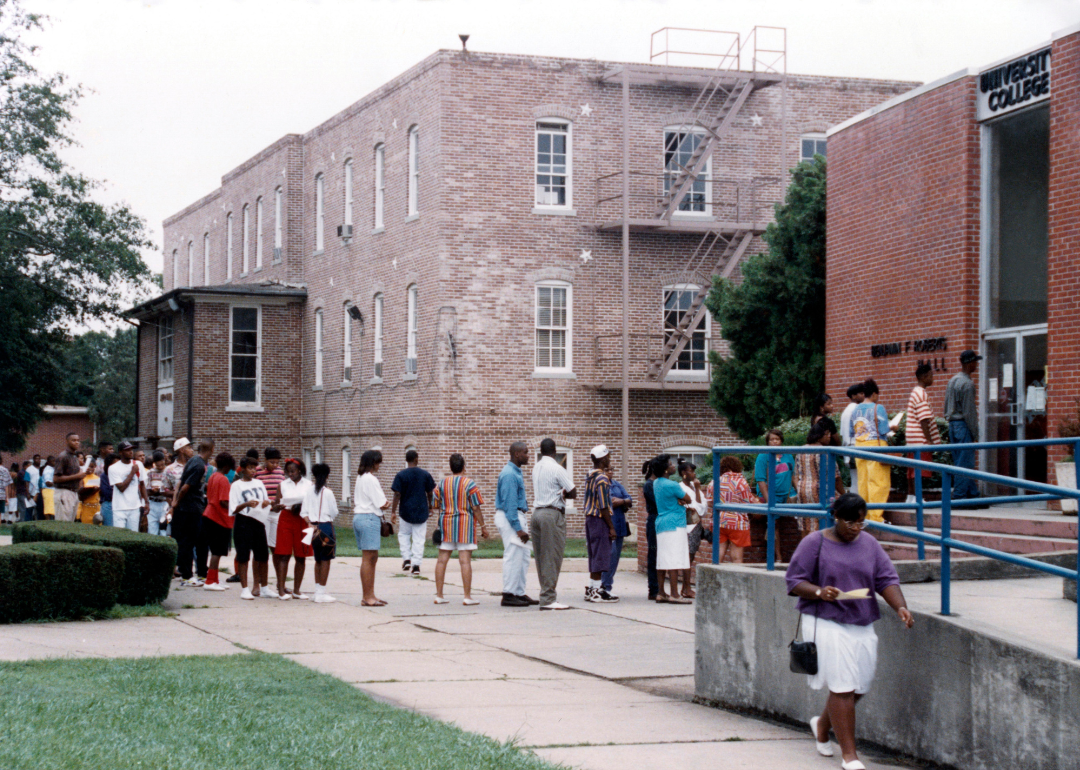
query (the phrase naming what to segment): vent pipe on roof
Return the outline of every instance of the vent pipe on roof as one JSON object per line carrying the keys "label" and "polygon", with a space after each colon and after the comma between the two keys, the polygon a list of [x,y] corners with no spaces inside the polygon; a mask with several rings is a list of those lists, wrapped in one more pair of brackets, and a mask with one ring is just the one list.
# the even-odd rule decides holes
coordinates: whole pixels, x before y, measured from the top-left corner
{"label": "vent pipe on roof", "polygon": [[462,50],[463,54],[467,55],[468,51],[466,45],[470,35],[466,34],[459,34],[458,36],[462,43]]}

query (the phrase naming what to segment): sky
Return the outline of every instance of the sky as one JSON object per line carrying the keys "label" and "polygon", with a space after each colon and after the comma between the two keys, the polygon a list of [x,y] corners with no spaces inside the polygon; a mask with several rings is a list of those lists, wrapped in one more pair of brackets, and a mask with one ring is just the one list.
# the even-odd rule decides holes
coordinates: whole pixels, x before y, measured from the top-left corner
{"label": "sky", "polygon": [[[1067,0],[759,0],[738,3],[723,0],[215,0],[23,0],[26,8],[50,16],[46,29],[30,39],[41,47],[35,63],[42,72],[63,72],[90,90],[78,107],[72,131],[80,144],[65,156],[79,172],[104,182],[102,201],[125,203],[146,221],[151,239],[160,244],[162,220],[220,186],[220,177],[286,133],[304,133],[440,48],[460,49],[459,33],[470,34],[469,50],[647,63],[651,32],[667,26],[747,32],[756,25],[786,27],[789,73],[932,81],[969,66],[980,67],[1047,41],[1055,31],[1080,24],[1080,2]],[[161,272],[161,249],[143,254],[152,271]]]}

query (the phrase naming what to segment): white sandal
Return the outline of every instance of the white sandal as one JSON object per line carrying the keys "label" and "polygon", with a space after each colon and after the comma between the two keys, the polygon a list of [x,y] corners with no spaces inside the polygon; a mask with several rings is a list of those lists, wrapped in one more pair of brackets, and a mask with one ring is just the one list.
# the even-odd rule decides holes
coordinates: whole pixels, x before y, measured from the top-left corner
{"label": "white sandal", "polygon": [[822,756],[827,757],[831,757],[835,755],[830,741],[822,742],[817,740],[818,733],[817,729],[820,717],[815,716],[809,722],[810,728],[815,740],[817,752]]}
{"label": "white sandal", "polygon": [[856,759],[851,761],[843,761],[841,766],[842,770],[866,770],[865,765],[861,761]]}
{"label": "white sandal", "polygon": [[436,597],[434,601],[434,604],[439,605],[444,604],[448,604],[449,600],[445,598],[441,597]]}
{"label": "white sandal", "polygon": [[469,598],[463,600],[462,604],[466,606],[474,606],[479,604],[479,601],[475,599]]}

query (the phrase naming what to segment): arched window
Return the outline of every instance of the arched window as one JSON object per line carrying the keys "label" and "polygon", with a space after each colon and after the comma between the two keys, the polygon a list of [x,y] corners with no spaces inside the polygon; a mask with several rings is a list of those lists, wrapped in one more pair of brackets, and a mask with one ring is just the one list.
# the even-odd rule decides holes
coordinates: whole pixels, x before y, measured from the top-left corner
{"label": "arched window", "polygon": [[210,240],[209,233],[205,232],[203,240],[203,249],[204,253],[203,258],[203,282],[206,286],[210,285]]}
{"label": "arched window", "polygon": [[[681,126],[666,128],[664,132],[664,190],[667,194],[682,168],[686,167],[696,149],[706,138],[705,128]],[[697,179],[691,184],[690,188],[678,207],[678,215],[712,216],[711,154]]]}
{"label": "arched window", "polygon": [[282,258],[283,240],[283,220],[284,216],[283,197],[283,190],[279,185],[275,190],[274,232],[274,250],[273,259],[274,263],[280,262]]}
{"label": "arched window", "polygon": [[674,463],[679,457],[688,460],[699,468],[711,465],[712,452],[710,448],[698,445],[677,445],[663,449],[664,453],[670,454]]}
{"label": "arched window", "polygon": [[[690,338],[667,374],[667,378],[700,380],[709,378],[708,355],[710,332],[710,315],[696,299],[702,288],[694,284],[677,284],[663,287],[663,327],[665,338],[665,346],[685,333],[690,333]],[[693,315],[698,315],[697,323],[693,323]],[[686,324],[694,324],[690,329]]]}
{"label": "arched window", "polygon": [[233,275],[233,213],[229,212],[226,218],[226,281],[231,282]]}
{"label": "arched window", "polygon": [[409,129],[408,138],[408,199],[407,215],[412,216],[419,214],[419,181],[420,177],[419,156],[419,131],[418,126],[414,125]]}
{"label": "arched window", "polygon": [[323,325],[323,310],[319,309],[315,311],[315,386],[320,388],[323,384],[323,334],[324,330]]}
{"label": "arched window", "polygon": [[344,226],[351,227],[353,223],[353,163],[351,157],[344,162]]}
{"label": "arched window", "polygon": [[263,248],[264,240],[263,231],[264,227],[263,210],[263,199],[261,196],[256,199],[255,210],[255,269],[260,270],[263,266]]}
{"label": "arched window", "polygon": [[417,372],[417,341],[418,319],[418,292],[417,287],[414,283],[407,288],[407,340],[406,363],[406,374],[415,376]]}
{"label": "arched window", "polygon": [[535,291],[535,369],[542,372],[572,372],[572,285],[563,281],[544,281],[536,284]]}
{"label": "arched window", "polygon": [[374,323],[373,377],[382,379],[383,361],[383,334],[384,326],[383,321],[384,295],[381,293],[375,294],[373,311]]}
{"label": "arched window", "polygon": [[344,446],[341,452],[341,477],[342,479],[340,499],[344,502],[349,498],[349,486],[347,481],[350,477],[351,457],[351,448],[348,446]]}
{"label": "arched window", "polygon": [[241,276],[247,275],[249,271],[249,249],[250,241],[249,237],[250,225],[249,207],[247,203],[242,206],[242,232],[241,236],[242,242],[242,269]]}
{"label": "arched window", "polygon": [[188,269],[187,286],[189,287],[193,286],[194,274],[194,258],[193,241],[188,241],[187,248],[187,255]]}
{"label": "arched window", "polygon": [[568,209],[572,207],[572,167],[571,140],[572,124],[567,120],[555,118],[548,118],[537,121],[535,125],[535,194],[534,205],[538,208]]}
{"label": "arched window", "polygon": [[352,344],[351,319],[349,313],[351,303],[346,302],[343,307],[343,382],[348,383],[352,381]]}
{"label": "arched window", "polygon": [[320,173],[315,178],[315,251],[320,252],[324,251],[325,202],[324,175]]}
{"label": "arched window", "polygon": [[178,250],[174,249],[172,252],[172,289],[178,288],[178,277],[179,273],[178,258]]}
{"label": "arched window", "polygon": [[385,144],[378,144],[375,149],[375,171],[374,228],[380,231],[384,226],[384,205],[385,183]]}

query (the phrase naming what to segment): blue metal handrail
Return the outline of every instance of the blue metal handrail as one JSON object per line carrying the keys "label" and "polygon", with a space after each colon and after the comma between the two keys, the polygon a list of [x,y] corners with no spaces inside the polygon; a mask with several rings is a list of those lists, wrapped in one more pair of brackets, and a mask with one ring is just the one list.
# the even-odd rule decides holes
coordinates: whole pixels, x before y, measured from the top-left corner
{"label": "blue metal handrail", "polygon": [[[915,510],[916,530],[870,521],[867,527],[916,540],[919,560],[925,559],[925,544],[930,543],[941,548],[941,615],[951,615],[951,552],[953,548],[1073,580],[1080,576],[1080,541],[1077,552],[1077,569],[1073,570],[957,540],[951,537],[951,516],[953,507],[1017,502],[1017,497],[1005,496],[953,501],[951,496],[952,476],[960,476],[1034,492],[1018,499],[1024,502],[1070,499],[1080,501],[1080,491],[976,470],[921,460],[922,453],[960,449],[993,449],[1064,445],[1070,447],[1074,458],[1080,457],[1080,438],[1069,438],[959,444],[862,447],[788,446],[713,447],[713,532],[719,528],[719,510],[726,510],[766,516],[766,570],[775,570],[776,517],[783,516],[819,518],[825,527],[832,524],[828,506],[833,498],[837,458],[849,458],[915,469],[915,503],[867,502],[867,508],[886,510]],[[726,503],[719,500],[720,459],[725,454],[768,454],[766,482],[768,495],[765,505]],[[779,454],[819,454],[819,503],[793,503],[776,500],[776,461]],[[924,501],[921,470],[942,474],[941,501]],[[940,536],[924,532],[924,510],[941,508]],[[713,536],[713,564],[719,564],[719,538]],[[1077,636],[1077,657],[1080,658],[1080,615],[1078,611]],[[896,454],[914,455],[914,460]]]}

